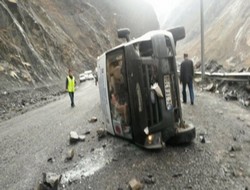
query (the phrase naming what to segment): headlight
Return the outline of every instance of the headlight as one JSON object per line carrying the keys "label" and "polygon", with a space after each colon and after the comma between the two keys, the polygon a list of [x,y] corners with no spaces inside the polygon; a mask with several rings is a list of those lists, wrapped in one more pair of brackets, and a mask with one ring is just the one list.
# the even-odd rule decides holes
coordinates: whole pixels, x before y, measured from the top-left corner
{"label": "headlight", "polygon": [[162,141],[161,132],[159,132],[157,133],[148,135],[146,138],[145,143],[145,147],[148,148],[161,148],[162,146]]}

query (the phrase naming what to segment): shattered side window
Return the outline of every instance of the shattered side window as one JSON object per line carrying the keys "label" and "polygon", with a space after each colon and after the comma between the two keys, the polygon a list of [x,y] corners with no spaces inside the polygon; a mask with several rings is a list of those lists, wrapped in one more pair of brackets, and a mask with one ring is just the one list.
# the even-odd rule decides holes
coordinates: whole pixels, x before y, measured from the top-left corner
{"label": "shattered side window", "polygon": [[153,55],[153,51],[152,42],[151,40],[147,41],[144,41],[139,44],[139,48],[140,56],[143,57],[148,57]]}
{"label": "shattered side window", "polygon": [[130,124],[130,111],[129,107],[128,94],[127,81],[125,65],[124,54],[122,49],[121,49],[114,52],[109,53],[107,56],[107,74],[108,86],[110,105],[111,111],[110,109],[111,114],[113,127],[116,135],[122,136],[126,138],[132,138],[132,136]]}
{"label": "shattered side window", "polygon": [[174,53],[172,45],[170,40],[167,36],[166,38],[166,44],[168,51],[168,57],[170,57],[174,56]]}

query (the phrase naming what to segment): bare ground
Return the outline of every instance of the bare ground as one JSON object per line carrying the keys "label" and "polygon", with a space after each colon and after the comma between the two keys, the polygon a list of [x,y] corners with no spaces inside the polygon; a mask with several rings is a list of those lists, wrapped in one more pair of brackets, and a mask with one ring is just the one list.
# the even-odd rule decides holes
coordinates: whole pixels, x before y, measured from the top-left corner
{"label": "bare ground", "polygon": [[[109,135],[99,141],[96,134],[97,128],[104,127],[100,107],[98,89],[92,82],[82,83],[76,94],[76,108],[70,108],[68,95],[62,95],[60,99],[41,107],[0,123],[0,137],[1,141],[0,148],[0,179],[1,189],[19,190],[24,189],[33,189],[42,178],[42,172],[54,172],[63,175],[64,184],[59,188],[70,189],[128,189],[128,183],[133,177],[141,181],[144,185],[144,189],[215,189],[243,190],[250,187],[250,130],[250,122],[249,111],[242,107],[236,102],[228,102],[222,99],[219,95],[206,93],[196,89],[196,97],[194,106],[187,104],[183,105],[183,111],[186,122],[191,122],[196,126],[197,137],[193,143],[187,146],[172,147],[168,146],[159,151],[148,151],[140,148],[126,141]],[[90,131],[86,136],[85,142],[80,142],[74,145],[69,145],[68,136],[71,130],[75,130],[80,134]],[[74,149],[75,155],[72,161],[65,163],[65,156],[70,149]],[[97,116],[99,120],[95,123],[88,123],[88,119],[93,116]],[[206,143],[200,143],[200,134],[204,135]],[[150,177],[154,179],[152,185],[146,180]],[[54,163],[46,162],[49,158],[55,159]]]}

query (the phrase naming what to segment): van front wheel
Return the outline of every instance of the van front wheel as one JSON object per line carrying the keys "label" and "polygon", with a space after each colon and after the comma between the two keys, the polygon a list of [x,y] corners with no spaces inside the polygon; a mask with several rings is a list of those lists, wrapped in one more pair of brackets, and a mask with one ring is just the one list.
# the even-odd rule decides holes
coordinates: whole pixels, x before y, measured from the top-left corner
{"label": "van front wheel", "polygon": [[185,125],[184,129],[183,127],[178,127],[176,131],[176,134],[172,137],[166,141],[166,144],[175,145],[188,144],[192,142],[196,135],[196,131],[194,126],[191,124],[185,124]]}

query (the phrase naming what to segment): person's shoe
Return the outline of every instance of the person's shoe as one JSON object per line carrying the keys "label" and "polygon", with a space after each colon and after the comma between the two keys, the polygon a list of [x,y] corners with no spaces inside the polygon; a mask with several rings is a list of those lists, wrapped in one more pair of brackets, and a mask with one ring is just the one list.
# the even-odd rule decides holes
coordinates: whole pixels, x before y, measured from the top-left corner
{"label": "person's shoe", "polygon": [[182,102],[185,104],[188,102],[184,101]]}
{"label": "person's shoe", "polygon": [[192,103],[191,101],[191,105],[194,105],[193,101]]}

